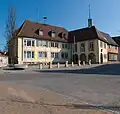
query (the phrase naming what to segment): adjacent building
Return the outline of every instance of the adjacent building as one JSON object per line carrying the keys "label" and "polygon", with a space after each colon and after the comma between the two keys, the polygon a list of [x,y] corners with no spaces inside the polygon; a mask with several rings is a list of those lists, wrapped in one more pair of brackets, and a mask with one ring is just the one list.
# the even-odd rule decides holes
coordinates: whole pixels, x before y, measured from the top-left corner
{"label": "adjacent building", "polygon": [[88,26],[90,27],[74,30],[69,32],[69,42],[72,43],[74,48],[73,53],[73,60],[76,64],[77,63],[79,59],[82,63],[84,60],[87,64],[88,63],[90,59],[92,63],[106,63],[110,61],[117,61],[118,59],[118,44],[111,38],[109,34],[99,31],[95,26],[94,26]]}
{"label": "adjacent building", "polygon": [[115,36],[117,37],[113,37],[113,40],[119,45],[118,50],[118,59],[120,62],[120,36]]}
{"label": "adjacent building", "polygon": [[6,67],[8,64],[8,53],[6,52],[0,52],[0,67]]}

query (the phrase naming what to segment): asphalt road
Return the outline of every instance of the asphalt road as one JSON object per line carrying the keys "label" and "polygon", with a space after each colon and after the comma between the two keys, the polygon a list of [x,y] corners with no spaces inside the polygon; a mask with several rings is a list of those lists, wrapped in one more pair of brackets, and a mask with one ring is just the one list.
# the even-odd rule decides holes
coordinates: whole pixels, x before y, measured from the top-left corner
{"label": "asphalt road", "polygon": [[55,70],[35,70],[33,71],[29,70],[25,72],[26,71],[18,71],[12,72],[14,71],[9,71],[9,73],[0,74],[0,82],[3,83],[3,82],[8,83],[12,83],[23,84],[31,86],[39,87],[50,90],[63,95],[74,98],[81,102],[81,101],[90,103],[95,104],[115,105],[120,105],[120,64],[108,64],[110,65],[98,66],[94,68],[78,69],[68,69],[64,70],[64,69],[59,70],[53,69]]}

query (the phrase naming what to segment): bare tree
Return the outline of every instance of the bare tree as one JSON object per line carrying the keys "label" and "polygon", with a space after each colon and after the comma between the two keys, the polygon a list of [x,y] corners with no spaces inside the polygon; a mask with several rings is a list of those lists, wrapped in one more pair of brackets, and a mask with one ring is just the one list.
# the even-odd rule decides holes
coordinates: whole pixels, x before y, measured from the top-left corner
{"label": "bare tree", "polygon": [[16,28],[16,9],[13,7],[9,7],[8,10],[8,16],[6,22],[5,29],[5,33],[6,43],[5,50],[9,51],[8,50],[8,43],[11,38],[15,36],[14,35]]}

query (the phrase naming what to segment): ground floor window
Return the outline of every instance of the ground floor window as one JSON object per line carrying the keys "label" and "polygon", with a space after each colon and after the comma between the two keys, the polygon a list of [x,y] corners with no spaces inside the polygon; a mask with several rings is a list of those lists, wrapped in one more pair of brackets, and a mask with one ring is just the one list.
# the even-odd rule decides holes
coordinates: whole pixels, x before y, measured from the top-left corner
{"label": "ground floor window", "polygon": [[61,55],[62,59],[68,59],[68,53],[66,52],[62,52]]}
{"label": "ground floor window", "polygon": [[38,52],[38,58],[42,58],[47,57],[47,52]]}
{"label": "ground floor window", "polygon": [[31,59],[29,58],[34,58],[34,51],[24,51],[24,56],[25,60],[26,58]]}
{"label": "ground floor window", "polygon": [[51,52],[51,58],[53,58],[58,59],[59,58],[59,54],[55,52]]}
{"label": "ground floor window", "polygon": [[108,60],[111,61],[117,61],[118,59],[118,55],[117,54],[109,53],[108,54]]}

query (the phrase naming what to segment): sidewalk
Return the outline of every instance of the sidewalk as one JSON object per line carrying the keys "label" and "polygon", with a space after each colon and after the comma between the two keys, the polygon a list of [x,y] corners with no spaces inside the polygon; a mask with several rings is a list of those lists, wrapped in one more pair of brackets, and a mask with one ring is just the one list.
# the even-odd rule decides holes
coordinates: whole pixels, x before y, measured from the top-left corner
{"label": "sidewalk", "polygon": [[74,104],[76,101],[72,99],[68,99],[54,93],[50,91],[44,90],[39,88],[35,88],[22,85],[14,85],[4,84],[0,84],[0,91],[1,89],[0,96],[0,114],[113,114],[111,113],[95,109],[93,109],[85,108],[84,105],[80,107],[75,107],[71,104]]}

